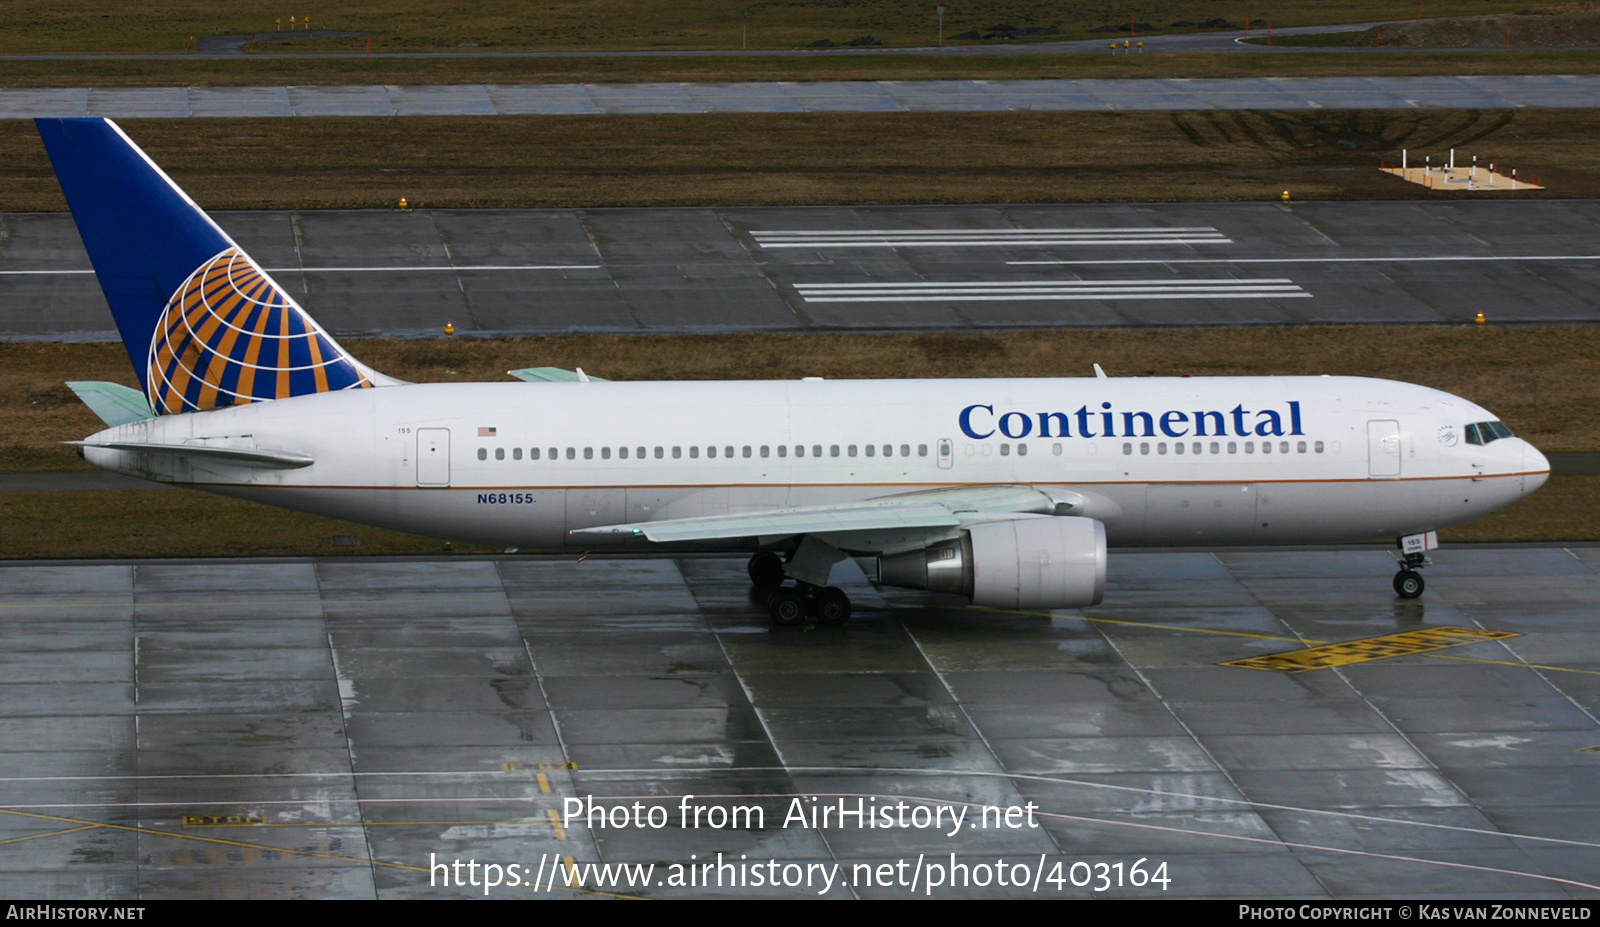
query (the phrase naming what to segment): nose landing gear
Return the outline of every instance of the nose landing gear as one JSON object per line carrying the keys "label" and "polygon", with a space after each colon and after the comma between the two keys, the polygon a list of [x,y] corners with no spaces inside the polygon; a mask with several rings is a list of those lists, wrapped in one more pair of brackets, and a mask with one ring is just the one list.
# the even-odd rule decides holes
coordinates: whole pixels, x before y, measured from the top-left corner
{"label": "nose landing gear", "polygon": [[1438,547],[1437,532],[1429,531],[1424,533],[1409,535],[1397,538],[1397,546],[1400,552],[1401,567],[1394,577],[1393,587],[1399,598],[1412,599],[1420,597],[1425,589],[1425,583],[1418,570],[1430,563],[1426,552]]}

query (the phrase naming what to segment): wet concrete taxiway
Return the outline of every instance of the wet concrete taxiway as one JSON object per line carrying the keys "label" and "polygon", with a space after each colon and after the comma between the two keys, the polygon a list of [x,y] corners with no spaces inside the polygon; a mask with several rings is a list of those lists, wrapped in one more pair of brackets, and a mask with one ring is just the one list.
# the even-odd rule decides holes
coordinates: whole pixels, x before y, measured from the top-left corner
{"label": "wet concrete taxiway", "polygon": [[[1394,560],[1386,549],[1114,553],[1104,606],[1043,616],[939,606],[914,593],[876,591],[849,561],[834,574],[857,604],[847,629],[774,630],[752,600],[740,558],[536,558],[0,563],[0,891],[14,898],[481,897],[486,863],[537,887],[494,887],[490,895],[816,896],[826,875],[831,897],[980,896],[1595,898],[1600,895],[1600,547],[1497,547],[1439,551],[1423,600],[1397,601],[1389,586]],[[1447,626],[1516,636],[1397,657],[1381,643],[1343,649],[1343,664],[1291,673],[1222,665],[1240,659]],[[890,827],[811,815],[841,804],[889,809]],[[622,826],[561,819],[565,800],[588,796]],[[590,864],[655,864],[655,870],[614,869],[605,884]],[[1169,881],[1134,886],[1134,871]],[[952,837],[948,814],[969,813]]]}

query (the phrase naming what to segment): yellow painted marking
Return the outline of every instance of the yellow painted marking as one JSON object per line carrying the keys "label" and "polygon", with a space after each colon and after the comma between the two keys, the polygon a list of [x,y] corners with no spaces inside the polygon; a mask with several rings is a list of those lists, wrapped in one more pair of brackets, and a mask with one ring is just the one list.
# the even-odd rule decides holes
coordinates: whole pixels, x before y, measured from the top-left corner
{"label": "yellow painted marking", "polygon": [[542,794],[550,794],[552,790],[547,775],[543,772],[539,772],[536,776]]}
{"label": "yellow painted marking", "polygon": [[553,810],[548,810],[547,814],[554,831],[556,838],[563,840],[567,838],[559,815]]}
{"label": "yellow painted marking", "polygon": [[1460,645],[1517,637],[1516,633],[1452,627],[1436,627],[1373,638],[1326,645],[1271,655],[1226,662],[1220,665],[1253,669],[1295,673],[1336,666],[1357,664],[1395,657],[1417,654]]}
{"label": "yellow painted marking", "polygon": [[[53,815],[0,808],[0,814],[79,825],[81,829],[102,828],[211,844],[333,860],[363,865],[378,866],[426,874],[431,873],[429,868],[402,864],[375,859],[366,859],[306,850],[278,847],[189,834],[177,833],[136,826],[93,822]],[[579,893],[630,900],[644,900],[638,896],[576,888]],[[570,856],[565,858],[571,874],[575,877],[575,865]],[[410,824],[414,822],[394,822]],[[363,824],[349,826],[369,826]]]}
{"label": "yellow painted marking", "polygon": [[577,887],[578,881],[575,862],[573,857],[569,855],[563,857],[565,867],[567,871],[568,881],[568,886]]}
{"label": "yellow painted marking", "polygon": [[185,828],[204,827],[239,826],[263,826],[267,824],[266,816],[262,815],[242,814],[244,815],[182,815],[182,824]]}
{"label": "yellow painted marking", "polygon": [[82,831],[96,829],[99,825],[90,824],[61,830],[0,840],[0,845],[8,844],[47,837],[63,835]]}
{"label": "yellow painted marking", "polygon": [[1577,752],[1592,754],[1600,754],[1600,745],[1584,748],[1580,748]]}
{"label": "yellow painted marking", "polygon": [[555,770],[578,771],[578,763],[570,762],[557,763],[543,762],[538,764],[538,768],[542,770]]}
{"label": "yellow painted marking", "polygon": [[1103,624],[1235,637],[1286,642],[1299,644],[1308,642],[1303,639],[1294,637],[1156,623],[1072,615],[1057,615],[1046,612],[973,606],[947,606],[929,605],[928,609],[971,611],[1066,620],[1077,620],[1095,624]]}
{"label": "yellow painted marking", "polygon": [[1429,658],[1493,664],[1548,671],[1576,673],[1594,675],[1600,675],[1600,671],[1536,664],[1514,661],[1491,660],[1482,658],[1476,658],[1432,653],[1426,654]]}
{"label": "yellow painted marking", "polygon": [[533,764],[525,762],[503,762],[502,767],[503,771],[508,772],[514,771],[518,769],[526,768]]}

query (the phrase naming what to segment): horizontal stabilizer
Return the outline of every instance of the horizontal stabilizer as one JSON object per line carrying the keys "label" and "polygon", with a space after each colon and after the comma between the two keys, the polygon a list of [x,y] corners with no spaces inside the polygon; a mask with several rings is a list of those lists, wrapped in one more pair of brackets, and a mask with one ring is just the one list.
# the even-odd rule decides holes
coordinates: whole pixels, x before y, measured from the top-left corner
{"label": "horizontal stabilizer", "polygon": [[154,414],[144,395],[139,391],[116,383],[100,381],[70,381],[65,384],[99,417],[110,427],[153,418]]}
{"label": "horizontal stabilizer", "polygon": [[177,445],[106,441],[77,441],[64,443],[82,448],[96,448],[170,456],[185,457],[242,467],[262,469],[295,469],[307,467],[315,462],[314,458],[298,452],[255,448],[240,448],[210,445]]}
{"label": "horizontal stabilizer", "polygon": [[603,378],[555,367],[532,367],[506,371],[511,377],[527,382],[576,382],[580,381],[609,382]]}

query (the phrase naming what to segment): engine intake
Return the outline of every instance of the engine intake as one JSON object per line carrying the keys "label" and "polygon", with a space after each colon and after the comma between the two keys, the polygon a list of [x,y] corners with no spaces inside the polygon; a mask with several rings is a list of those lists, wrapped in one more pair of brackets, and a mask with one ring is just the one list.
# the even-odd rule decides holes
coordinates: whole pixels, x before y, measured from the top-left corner
{"label": "engine intake", "polygon": [[1106,575],[1106,542],[1104,525],[1097,520],[1079,517],[1034,516],[974,525],[955,539],[920,550],[880,557],[878,581],[886,585],[967,596],[974,605],[1003,608],[1036,609],[1074,608],[1098,604],[1103,598]]}

